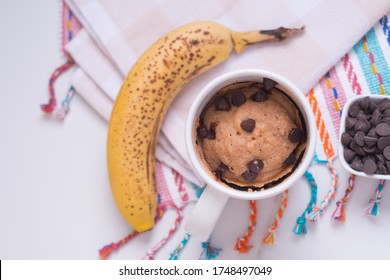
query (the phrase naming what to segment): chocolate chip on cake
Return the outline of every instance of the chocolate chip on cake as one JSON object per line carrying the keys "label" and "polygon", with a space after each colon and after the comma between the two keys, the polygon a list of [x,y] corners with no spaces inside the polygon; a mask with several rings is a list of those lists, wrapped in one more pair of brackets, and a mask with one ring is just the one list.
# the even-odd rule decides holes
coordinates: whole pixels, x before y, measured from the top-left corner
{"label": "chocolate chip on cake", "polygon": [[273,80],[268,78],[264,78],[263,81],[264,86],[267,91],[271,91],[276,85],[277,83]]}
{"label": "chocolate chip on cake", "polygon": [[256,91],[251,97],[252,100],[256,102],[263,102],[267,100],[268,100],[269,96],[268,92],[264,89],[260,89]]}
{"label": "chocolate chip on cake", "polygon": [[204,139],[208,137],[208,130],[206,126],[207,125],[202,124],[197,127],[197,136],[202,139]]}
{"label": "chocolate chip on cake", "polygon": [[227,166],[223,163],[221,162],[213,172],[217,178],[221,180],[223,176],[223,172],[224,173],[229,170],[228,166]]}
{"label": "chocolate chip on cake", "polygon": [[254,173],[258,173],[264,168],[264,164],[262,160],[260,159],[255,159],[247,163],[247,168],[251,171],[256,172]]}
{"label": "chocolate chip on cake", "polygon": [[228,98],[225,96],[217,96],[214,101],[215,105],[215,109],[218,111],[229,111],[231,108]]}
{"label": "chocolate chip on cake", "polygon": [[256,125],[256,121],[252,119],[247,119],[243,121],[242,121],[240,125],[243,130],[248,132],[251,133],[254,129]]}
{"label": "chocolate chip on cake", "polygon": [[257,175],[257,173],[250,170],[245,171],[242,175],[242,177],[243,177],[245,181],[250,182],[254,181],[256,179]]}
{"label": "chocolate chip on cake", "polygon": [[232,105],[238,107],[245,103],[246,102],[246,98],[242,91],[240,90],[234,90],[231,96],[231,101]]}
{"label": "chocolate chip on cake", "polygon": [[293,143],[299,143],[301,140],[303,135],[302,131],[298,128],[293,128],[290,132],[288,136],[288,139]]}
{"label": "chocolate chip on cake", "polygon": [[295,163],[296,158],[294,153],[291,153],[283,163],[283,165],[290,165]]}
{"label": "chocolate chip on cake", "polygon": [[217,124],[214,122],[213,121],[210,125],[210,129],[208,130],[208,134],[207,138],[211,140],[214,140],[216,137],[216,133],[215,131]]}

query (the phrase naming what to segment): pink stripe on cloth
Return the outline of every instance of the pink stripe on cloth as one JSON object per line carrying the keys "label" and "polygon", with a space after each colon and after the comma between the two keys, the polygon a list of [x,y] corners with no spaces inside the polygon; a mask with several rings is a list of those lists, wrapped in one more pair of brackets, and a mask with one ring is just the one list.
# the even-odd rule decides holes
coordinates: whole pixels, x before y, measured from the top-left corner
{"label": "pink stripe on cloth", "polygon": [[343,63],[344,69],[346,72],[349,83],[350,82],[353,93],[357,94],[355,95],[359,95],[362,93],[362,89],[357,77],[356,73],[355,73],[353,65],[350,60],[348,54],[346,54],[343,58]]}
{"label": "pink stripe on cloth", "polygon": [[155,176],[157,189],[160,199],[160,204],[159,202],[160,207],[164,210],[166,208],[170,207],[171,205],[175,205],[175,204],[171,196],[171,195],[163,170],[162,162],[156,161],[155,172]]}
{"label": "pink stripe on cloth", "polygon": [[346,95],[340,81],[334,66],[327,74],[327,75],[322,78],[319,83],[324,95],[326,102],[327,108],[331,117],[333,125],[335,129],[336,135],[338,135],[340,126],[341,116],[342,109],[345,104],[347,100]]}
{"label": "pink stripe on cloth", "polygon": [[183,184],[183,177],[177,172],[173,169],[171,169],[173,175],[175,180],[176,186],[177,184],[179,194],[182,202],[184,205],[189,199],[189,197],[187,192]]}

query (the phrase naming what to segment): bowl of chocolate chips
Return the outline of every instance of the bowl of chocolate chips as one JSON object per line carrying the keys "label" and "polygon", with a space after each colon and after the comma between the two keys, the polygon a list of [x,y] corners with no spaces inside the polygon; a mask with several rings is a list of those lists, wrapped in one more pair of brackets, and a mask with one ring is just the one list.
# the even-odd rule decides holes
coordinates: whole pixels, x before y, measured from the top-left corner
{"label": "bowl of chocolate chips", "polygon": [[352,97],[344,106],[341,119],[339,144],[340,152],[340,161],[347,171],[353,174],[364,177],[378,179],[390,179],[390,97],[379,95],[367,96],[367,95]]}

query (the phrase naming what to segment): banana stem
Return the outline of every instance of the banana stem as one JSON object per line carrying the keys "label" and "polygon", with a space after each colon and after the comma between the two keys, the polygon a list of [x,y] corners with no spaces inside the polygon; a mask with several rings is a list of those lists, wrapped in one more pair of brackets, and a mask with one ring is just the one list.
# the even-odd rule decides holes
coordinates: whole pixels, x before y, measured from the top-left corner
{"label": "banana stem", "polygon": [[237,54],[243,51],[247,46],[263,42],[281,41],[301,32],[305,29],[303,27],[296,29],[292,29],[281,27],[271,30],[265,30],[245,32],[240,32],[232,31],[231,34],[234,46],[234,49]]}

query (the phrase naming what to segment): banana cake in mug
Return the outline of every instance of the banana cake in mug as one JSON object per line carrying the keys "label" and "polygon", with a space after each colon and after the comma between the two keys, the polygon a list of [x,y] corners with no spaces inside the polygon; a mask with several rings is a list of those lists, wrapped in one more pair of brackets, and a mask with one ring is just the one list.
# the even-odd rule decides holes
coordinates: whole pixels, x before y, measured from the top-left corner
{"label": "banana cake in mug", "polygon": [[307,131],[300,111],[292,99],[285,93],[283,88],[270,79],[264,78],[263,82],[240,82],[229,85],[219,90],[202,111],[196,126],[195,140],[198,156],[202,159],[202,163],[216,179],[231,187],[246,191],[260,191],[278,184],[291,174],[299,163],[306,147]]}

